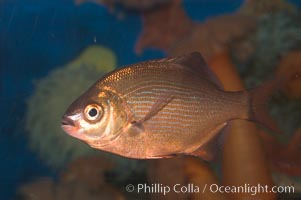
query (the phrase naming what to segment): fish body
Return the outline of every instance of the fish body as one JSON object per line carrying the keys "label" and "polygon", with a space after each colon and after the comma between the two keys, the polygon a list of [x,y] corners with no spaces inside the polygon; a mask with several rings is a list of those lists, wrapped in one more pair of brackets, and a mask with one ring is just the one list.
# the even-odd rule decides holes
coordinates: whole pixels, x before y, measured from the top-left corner
{"label": "fish body", "polygon": [[[218,80],[206,64],[200,54],[195,52],[188,55],[174,58],[149,61],[128,66],[111,72],[93,85],[70,106],[63,117],[62,126],[67,133],[88,143],[91,147],[117,154],[125,157],[143,159],[170,157],[177,154],[189,154],[199,156],[207,160],[211,159],[213,154],[212,147],[217,141],[219,132],[233,119],[247,119],[260,121],[264,124],[271,125],[270,121],[266,118],[256,119],[256,113],[264,107],[259,102],[264,98],[254,92],[249,91],[225,92]],[[269,86],[259,90],[271,90]]]}

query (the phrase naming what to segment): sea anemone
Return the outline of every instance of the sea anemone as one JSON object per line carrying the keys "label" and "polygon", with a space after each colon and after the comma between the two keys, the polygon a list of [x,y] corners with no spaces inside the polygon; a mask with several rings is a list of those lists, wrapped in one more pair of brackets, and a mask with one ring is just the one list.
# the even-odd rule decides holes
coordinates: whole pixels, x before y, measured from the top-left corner
{"label": "sea anemone", "polygon": [[146,168],[143,162],[136,160],[131,160],[93,149],[83,142],[64,133],[60,126],[61,117],[67,108],[72,102],[76,98],[92,84],[107,72],[113,70],[116,65],[116,58],[113,52],[109,49],[98,46],[90,46],[76,59],[65,66],[50,72],[48,76],[36,82],[36,88],[34,93],[28,100],[28,104],[26,116],[26,130],[28,131],[29,143],[32,150],[36,152],[44,162],[54,169],[62,168],[65,163],[80,157],[98,153],[106,157],[113,162],[115,167],[112,171],[116,176],[116,181],[122,181],[128,178],[133,171],[139,173]]}
{"label": "sea anemone", "polygon": [[85,65],[85,70],[87,67],[91,67],[94,69],[98,71],[106,72],[110,71],[114,69],[116,65],[116,57],[114,53],[110,50],[106,48],[98,46],[99,45],[92,45],[88,47],[78,56],[78,57],[70,62],[67,66],[70,68],[80,68]]}
{"label": "sea anemone", "polygon": [[93,46],[86,49],[78,58],[69,64],[63,67],[50,72],[48,76],[40,80],[36,81],[34,94],[27,100],[26,127],[27,132],[28,130],[29,143],[32,150],[38,153],[42,160],[54,168],[59,167],[66,162],[82,155],[90,154],[97,151],[91,148],[87,145],[80,141],[71,137],[64,133],[60,126],[61,117],[67,108],[72,102],[77,97],[89,86],[98,79],[105,73],[113,69],[116,64],[116,59],[114,54],[108,49],[101,47]]}
{"label": "sea anemone", "polygon": [[[259,19],[258,27],[256,32],[252,39],[255,50],[249,61],[239,68],[239,70],[243,77],[243,79],[248,88],[260,85],[263,81],[273,77],[278,67],[277,76],[281,76],[290,73],[290,67],[288,66],[284,69],[285,73],[281,69],[281,75],[279,73],[281,62],[285,62],[284,59],[289,60],[289,63],[295,63],[298,61],[297,56],[289,56],[291,51],[298,51],[301,47],[301,15],[299,14],[286,15],[282,13],[275,14],[270,14],[262,16]],[[270,111],[272,116],[276,120],[283,131],[289,135],[300,125],[300,107],[301,106],[300,101],[293,101],[282,95],[278,95],[273,98],[270,105]],[[294,86],[294,89],[298,88],[299,79],[291,82]],[[283,92],[293,94],[287,90]],[[288,85],[286,85],[286,89],[288,89]]]}
{"label": "sea anemone", "polygon": [[257,31],[252,39],[256,50],[254,52],[253,56],[251,56],[250,61],[247,65],[246,68],[242,69],[243,76],[245,77],[245,81],[248,86],[254,86],[259,84],[263,80],[272,75],[281,57],[293,49],[300,48],[301,46],[301,15],[287,15],[280,13],[277,14],[265,15],[260,17],[258,25]]}
{"label": "sea anemone", "polygon": [[297,8],[292,4],[287,1],[283,0],[245,0],[244,4],[243,5],[239,10],[240,13],[247,15],[255,16],[259,16],[263,15],[267,13],[276,13],[280,12],[293,13],[297,11]]}
{"label": "sea anemone", "polygon": [[31,148],[38,153],[43,160],[51,166],[57,167],[69,159],[82,155],[94,152],[87,145],[69,136],[62,131],[60,125],[61,116],[62,116],[65,110],[72,102],[76,97],[103,74],[91,68],[84,69],[84,67],[81,69],[63,68],[53,71],[44,79],[37,81],[35,92],[33,96],[28,101],[28,106],[26,118],[26,129],[29,133],[29,140]]}

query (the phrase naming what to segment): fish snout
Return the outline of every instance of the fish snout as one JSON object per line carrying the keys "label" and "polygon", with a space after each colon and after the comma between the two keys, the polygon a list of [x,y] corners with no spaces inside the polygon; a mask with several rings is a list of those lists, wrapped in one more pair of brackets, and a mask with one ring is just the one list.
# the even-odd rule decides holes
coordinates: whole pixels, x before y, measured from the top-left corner
{"label": "fish snout", "polygon": [[75,126],[75,124],[73,120],[69,117],[65,115],[62,117],[61,125],[64,126]]}
{"label": "fish snout", "polygon": [[65,115],[62,117],[61,124],[61,128],[68,134],[74,137],[76,137],[80,139],[81,139],[79,132],[79,128],[78,128],[76,123],[72,118],[72,117]]}

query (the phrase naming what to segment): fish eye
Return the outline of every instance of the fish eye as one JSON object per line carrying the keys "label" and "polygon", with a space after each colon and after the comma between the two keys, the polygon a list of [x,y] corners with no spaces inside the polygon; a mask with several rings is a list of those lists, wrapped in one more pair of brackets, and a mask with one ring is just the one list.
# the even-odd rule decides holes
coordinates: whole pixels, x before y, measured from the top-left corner
{"label": "fish eye", "polygon": [[102,115],[102,107],[96,104],[89,104],[91,105],[87,105],[84,111],[85,118],[90,121],[95,121],[100,119]]}

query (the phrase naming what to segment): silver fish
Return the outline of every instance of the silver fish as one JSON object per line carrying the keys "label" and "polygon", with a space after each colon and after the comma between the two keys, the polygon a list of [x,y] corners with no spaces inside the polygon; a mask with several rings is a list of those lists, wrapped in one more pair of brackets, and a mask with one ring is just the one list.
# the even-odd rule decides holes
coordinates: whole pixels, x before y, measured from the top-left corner
{"label": "silver fish", "polygon": [[212,159],[215,145],[221,130],[233,119],[245,119],[259,122],[274,130],[276,126],[267,114],[265,106],[270,96],[277,86],[276,81],[269,81],[260,87],[250,90],[231,92],[224,91],[219,81],[199,53],[195,52],[180,57],[143,62],[118,69],[108,74],[94,84],[76,100],[72,104],[63,116],[62,128],[70,135],[84,141],[94,148],[114,153],[125,157],[143,159],[170,157],[177,154],[186,154],[199,156],[207,160]]}

